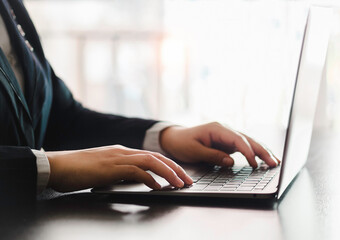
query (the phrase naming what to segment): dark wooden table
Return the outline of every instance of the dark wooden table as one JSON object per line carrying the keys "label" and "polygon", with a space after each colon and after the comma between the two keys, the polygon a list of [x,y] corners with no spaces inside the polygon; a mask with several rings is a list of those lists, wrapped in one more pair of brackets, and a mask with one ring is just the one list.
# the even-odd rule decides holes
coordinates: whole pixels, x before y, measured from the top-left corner
{"label": "dark wooden table", "polygon": [[80,192],[64,195],[53,192],[45,192],[35,206],[27,206],[12,208],[6,208],[2,207],[0,219],[0,239],[32,239],[36,240],[73,239],[120,239],[235,239],[340,239],[340,175],[340,167],[338,150],[340,149],[340,134],[330,132],[314,131],[309,158],[306,167],[302,170],[289,190],[282,200],[278,202],[257,202],[232,200],[226,201],[218,201],[203,199],[133,199],[115,198],[103,195],[92,194],[88,191]]}

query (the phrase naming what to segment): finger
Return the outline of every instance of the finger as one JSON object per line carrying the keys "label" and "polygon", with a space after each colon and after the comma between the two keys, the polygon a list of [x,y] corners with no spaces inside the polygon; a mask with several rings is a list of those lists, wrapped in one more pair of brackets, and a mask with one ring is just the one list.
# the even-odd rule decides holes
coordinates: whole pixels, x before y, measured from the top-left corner
{"label": "finger", "polygon": [[180,188],[184,186],[184,182],[177,175],[174,170],[151,154],[136,154],[132,155],[129,155],[119,159],[119,160],[115,161],[115,164],[132,165],[136,166],[144,170],[151,170],[151,171],[167,180],[170,184],[176,187]]}
{"label": "finger", "polygon": [[231,167],[234,165],[234,161],[229,155],[222,151],[204,146],[204,145],[198,142],[195,142],[192,147],[192,150],[196,152],[195,156],[199,156],[194,159],[197,161],[211,163],[221,166]]}
{"label": "finger", "polygon": [[192,179],[185,171],[182,167],[170,159],[159,153],[151,152],[150,152],[151,154],[160,160],[171,168],[177,175],[178,176],[185,182],[185,184],[189,185],[193,184],[193,180]]}
{"label": "finger", "polygon": [[185,184],[189,185],[193,184],[193,180],[191,178],[185,171],[183,168],[170,159],[159,153],[155,152],[148,151],[135,149],[127,148],[126,149],[125,147],[124,152],[121,153],[125,155],[138,154],[150,154],[152,155],[170,167],[177,175],[180,179],[184,181]]}
{"label": "finger", "polygon": [[277,156],[273,154],[272,151],[266,148],[265,148],[269,153],[270,155],[271,153],[272,158],[276,160],[279,165],[281,162],[281,160],[277,157],[275,157]]}
{"label": "finger", "polygon": [[276,160],[279,165],[281,162],[281,160],[275,156],[271,150],[264,146],[260,144],[271,156],[274,160]]}
{"label": "finger", "polygon": [[263,146],[251,138],[241,133],[244,137],[246,137],[248,141],[252,147],[256,155],[266,162],[265,163],[267,164],[271,167],[275,167],[280,163],[279,159],[276,158],[271,151],[267,149]]}
{"label": "finger", "polygon": [[119,179],[122,180],[128,180],[135,181],[143,183],[152,189],[159,190],[161,189],[161,185],[158,183],[156,181],[150,174],[141,169],[136,166],[130,165],[118,165],[114,167],[118,170],[114,175],[115,180]]}
{"label": "finger", "polygon": [[221,132],[221,131],[218,132],[219,138],[220,138],[218,142],[220,142],[223,144],[231,145],[233,146],[240,152],[245,156],[248,162],[253,168],[257,168],[257,163],[255,159],[255,154],[250,144],[246,138],[243,135],[231,130],[230,129],[230,133],[226,134],[225,135],[225,131]]}

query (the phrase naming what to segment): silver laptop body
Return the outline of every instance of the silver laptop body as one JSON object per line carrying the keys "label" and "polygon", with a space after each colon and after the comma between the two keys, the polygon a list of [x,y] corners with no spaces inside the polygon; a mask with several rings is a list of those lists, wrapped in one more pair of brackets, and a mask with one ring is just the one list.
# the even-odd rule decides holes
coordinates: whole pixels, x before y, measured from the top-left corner
{"label": "silver laptop body", "polygon": [[283,194],[289,185],[305,164],[307,160],[313,127],[313,123],[317,102],[320,84],[322,78],[327,51],[330,28],[330,21],[333,14],[333,10],[329,8],[319,7],[311,7],[308,15],[302,45],[292,101],[288,125],[284,140],[283,155],[281,166],[271,169],[264,165],[255,170],[248,166],[240,166],[237,162],[244,162],[244,160],[237,161],[238,156],[234,156],[236,165],[232,168],[223,168],[215,166],[209,166],[205,164],[191,165],[182,165],[189,175],[193,178],[194,182],[192,186],[180,189],[176,189],[170,185],[166,180],[152,173],[149,173],[163,186],[162,190],[155,191],[140,183],[133,183],[123,182],[111,186],[92,189],[92,192],[109,194],[128,195],[186,196],[191,197],[236,198],[257,198],[261,199],[272,198],[280,198]]}

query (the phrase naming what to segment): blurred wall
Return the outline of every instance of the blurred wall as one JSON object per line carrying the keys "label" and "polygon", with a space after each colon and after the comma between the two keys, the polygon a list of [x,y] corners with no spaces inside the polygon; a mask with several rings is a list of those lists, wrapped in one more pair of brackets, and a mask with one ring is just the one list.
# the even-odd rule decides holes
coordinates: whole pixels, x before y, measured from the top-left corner
{"label": "blurred wall", "polygon": [[[199,0],[109,0],[39,0],[26,0],[25,3],[39,32],[48,58],[57,73],[73,91],[76,98],[85,105],[96,110],[127,115],[163,119],[183,124],[191,125],[209,121],[219,121],[240,129],[250,128],[257,125],[267,125],[286,126],[290,103],[304,27],[309,4],[316,1],[254,0],[207,1]],[[340,127],[340,11],[336,9],[332,36],[330,41],[325,78],[326,82],[323,91],[319,122],[324,126],[336,129]],[[323,4],[335,4],[330,1],[319,1]]]}

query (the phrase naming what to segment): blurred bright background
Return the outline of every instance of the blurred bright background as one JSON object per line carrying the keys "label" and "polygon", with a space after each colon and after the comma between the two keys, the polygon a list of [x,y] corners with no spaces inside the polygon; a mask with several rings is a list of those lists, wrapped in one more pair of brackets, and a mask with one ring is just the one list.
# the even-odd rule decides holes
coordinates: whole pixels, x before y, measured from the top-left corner
{"label": "blurred bright background", "polygon": [[[331,1],[241,0],[73,0],[24,0],[25,4],[28,9],[42,39],[46,55],[57,73],[66,83],[73,92],[75,97],[86,106],[99,111],[125,115],[166,120],[185,125],[193,125],[210,121],[220,121],[241,130],[260,125],[286,126],[308,7],[310,3],[335,4]],[[340,129],[340,11],[335,9],[333,32],[330,41],[325,76],[326,86],[323,90],[321,105],[319,111],[321,125],[334,129]]]}

